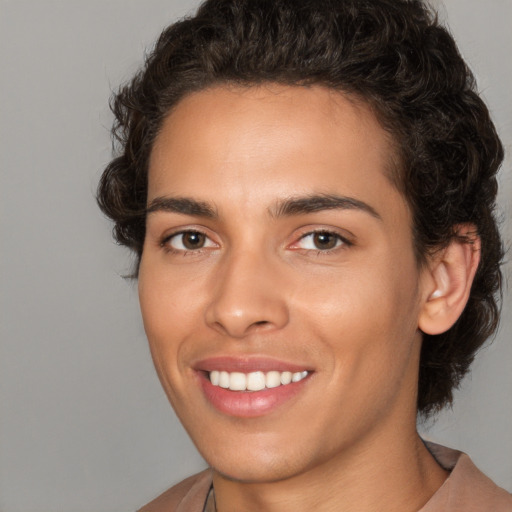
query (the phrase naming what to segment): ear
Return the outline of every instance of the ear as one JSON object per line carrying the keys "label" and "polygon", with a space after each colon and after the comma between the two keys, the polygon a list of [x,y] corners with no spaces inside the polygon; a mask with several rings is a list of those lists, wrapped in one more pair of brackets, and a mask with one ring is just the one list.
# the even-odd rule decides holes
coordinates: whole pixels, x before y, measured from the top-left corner
{"label": "ear", "polygon": [[463,224],[458,226],[456,236],[447,247],[433,256],[428,267],[423,283],[424,295],[418,326],[424,333],[433,335],[443,333],[452,327],[462,313],[468,300],[472,284],[480,259],[481,247],[480,238],[474,225],[470,224]]}

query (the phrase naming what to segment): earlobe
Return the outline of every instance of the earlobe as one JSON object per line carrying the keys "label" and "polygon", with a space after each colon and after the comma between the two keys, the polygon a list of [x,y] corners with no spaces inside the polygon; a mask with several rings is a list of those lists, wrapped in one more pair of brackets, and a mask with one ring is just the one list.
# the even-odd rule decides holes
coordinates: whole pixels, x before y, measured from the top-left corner
{"label": "earlobe", "polygon": [[465,224],[458,227],[457,235],[446,248],[436,254],[432,259],[428,272],[428,278],[425,284],[425,296],[420,313],[418,327],[426,334],[440,334],[450,329],[462,313],[468,300],[472,284],[480,259],[481,246],[479,237],[474,226]]}

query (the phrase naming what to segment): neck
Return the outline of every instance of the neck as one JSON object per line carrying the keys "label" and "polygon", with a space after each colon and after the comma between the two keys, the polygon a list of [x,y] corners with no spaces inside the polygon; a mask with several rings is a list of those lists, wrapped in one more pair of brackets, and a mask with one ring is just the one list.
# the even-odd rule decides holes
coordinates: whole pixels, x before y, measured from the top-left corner
{"label": "neck", "polygon": [[318,512],[342,511],[373,512],[377,510],[384,512],[416,512],[427,502],[446,479],[447,473],[437,464],[414,429],[410,435],[394,435],[387,443],[381,439],[377,442],[366,444],[365,448],[353,447],[340,457],[328,461],[307,471],[284,480],[268,482],[253,482],[249,483],[230,480],[215,472],[213,478],[218,512],[236,512],[242,510],[249,512],[304,512],[314,510]]}

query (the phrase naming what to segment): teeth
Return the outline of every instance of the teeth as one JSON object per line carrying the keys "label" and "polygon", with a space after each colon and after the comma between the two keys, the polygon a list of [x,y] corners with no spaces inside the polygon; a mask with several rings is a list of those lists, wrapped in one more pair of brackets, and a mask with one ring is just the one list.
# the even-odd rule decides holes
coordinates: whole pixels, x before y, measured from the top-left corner
{"label": "teeth", "polygon": [[221,371],[219,377],[219,386],[223,388],[229,388],[230,382],[230,380],[229,373],[225,371]]}
{"label": "teeth", "polygon": [[281,383],[281,384],[285,385],[291,383],[292,379],[292,372],[282,372],[280,377]]}
{"label": "teeth", "polygon": [[229,389],[237,391],[244,391],[247,387],[247,376],[243,373],[237,372],[233,372],[230,374],[229,385]]}
{"label": "teeth", "polygon": [[296,372],[292,374],[292,382],[297,382],[301,380],[307,376],[307,371],[302,371],[304,372]]}
{"label": "teeth", "polygon": [[274,388],[280,386],[281,384],[280,372],[276,371],[271,371],[266,374],[265,383],[267,388]]}
{"label": "teeth", "polygon": [[251,391],[257,391],[261,390],[265,388],[265,374],[259,371],[257,372],[252,372],[247,375],[247,389]]}
{"label": "teeth", "polygon": [[218,371],[214,371],[210,372],[210,380],[213,385],[218,386],[220,381],[220,372]]}
{"label": "teeth", "polygon": [[270,371],[266,373],[259,371],[249,373],[220,371],[215,370],[209,373],[210,380],[213,385],[234,391],[258,391],[267,388],[274,388],[280,386],[298,382],[306,377],[309,373],[308,371],[296,372],[293,373],[288,371],[283,372],[275,371]]}

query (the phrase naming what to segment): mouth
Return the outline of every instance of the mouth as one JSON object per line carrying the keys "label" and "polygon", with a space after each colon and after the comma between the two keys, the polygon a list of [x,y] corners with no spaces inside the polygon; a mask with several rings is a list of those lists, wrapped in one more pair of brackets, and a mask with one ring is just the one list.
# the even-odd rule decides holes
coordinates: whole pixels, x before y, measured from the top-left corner
{"label": "mouth", "polygon": [[294,372],[288,371],[270,371],[266,372],[260,371],[255,371],[248,373],[213,370],[208,373],[208,377],[212,385],[233,391],[242,391],[255,392],[267,389],[271,389],[296,383],[306,378],[310,373],[306,370]]}
{"label": "mouth", "polygon": [[269,414],[290,402],[305,389],[313,373],[312,369],[296,364],[290,364],[263,358],[244,359],[226,358],[216,358],[201,362],[195,367],[203,393],[208,403],[218,411],[226,415],[244,418],[251,418]]}

